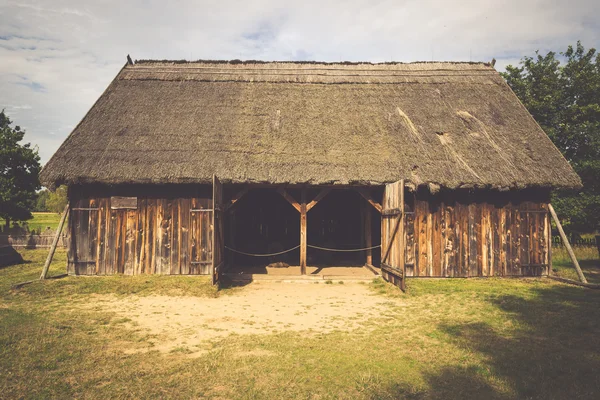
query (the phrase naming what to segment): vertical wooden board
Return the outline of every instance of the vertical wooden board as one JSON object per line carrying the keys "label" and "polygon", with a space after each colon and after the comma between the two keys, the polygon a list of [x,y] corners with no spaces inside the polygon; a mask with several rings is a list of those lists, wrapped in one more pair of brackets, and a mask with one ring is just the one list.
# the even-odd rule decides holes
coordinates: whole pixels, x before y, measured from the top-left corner
{"label": "vertical wooden board", "polygon": [[474,277],[478,276],[478,262],[477,257],[478,253],[477,248],[478,248],[477,237],[477,227],[476,223],[477,215],[477,209],[476,204],[468,204],[468,230],[469,252],[469,269],[468,276]]}
{"label": "vertical wooden board", "polygon": [[521,211],[520,216],[520,254],[521,274],[529,276],[531,273],[529,265],[530,265],[530,228],[529,213]]}
{"label": "vertical wooden board", "polygon": [[67,226],[68,232],[68,237],[67,260],[67,272],[70,276],[76,274],[75,264],[74,261],[76,245],[75,239],[77,235],[74,235],[75,229],[75,221],[74,212],[72,209],[75,202],[71,200],[70,204],[68,220]]}
{"label": "vertical wooden board", "polygon": [[[95,275],[97,267],[98,234],[98,210],[90,210],[88,213],[88,225],[89,229],[88,234],[88,245],[86,258],[87,262],[85,266],[87,275]],[[89,198],[89,208],[98,209],[98,199],[94,198]]]}
{"label": "vertical wooden board", "polygon": [[479,252],[478,257],[479,269],[479,276],[483,277],[488,276],[489,269],[487,255],[488,246],[486,234],[487,230],[487,210],[486,203],[482,203],[478,205],[479,211],[479,223],[478,236]]}
{"label": "vertical wooden board", "polygon": [[108,234],[107,236],[106,255],[106,272],[108,275],[117,274],[116,257],[116,245],[117,247],[116,238],[116,218],[117,211],[111,209],[109,204],[107,223],[108,222],[107,230]]}
{"label": "vertical wooden board", "polygon": [[417,269],[415,263],[415,221],[414,214],[407,214],[405,220],[406,242],[406,254],[405,258],[406,268],[406,276],[414,276],[418,273],[416,271]]}
{"label": "vertical wooden board", "polygon": [[413,208],[414,213],[413,216],[413,225],[414,229],[413,232],[414,254],[414,276],[420,276],[420,268],[419,263],[420,253],[419,240],[420,236],[419,231],[420,233],[420,227],[421,217],[419,213],[420,211],[419,203],[415,197]]}
{"label": "vertical wooden board", "polygon": [[497,227],[495,227],[494,220],[494,206],[491,204],[486,204],[487,213],[486,211],[487,225],[486,235],[487,241],[487,252],[488,276],[495,276],[495,263],[494,248],[495,244],[494,237],[494,232],[497,231]]}
{"label": "vertical wooden board", "polygon": [[172,213],[172,199],[163,199],[162,202],[163,211],[161,225],[162,236],[161,243],[161,274],[168,275],[171,273],[171,269],[170,265],[171,257],[170,258],[171,246],[170,239],[172,231],[171,223]]}
{"label": "vertical wooden board", "polygon": [[429,262],[428,251],[429,247],[428,226],[427,222],[428,218],[428,206],[426,202],[422,201],[418,201],[418,214],[417,218],[419,218],[419,230],[418,234],[419,236],[419,276],[425,277],[428,276],[428,266]]}
{"label": "vertical wooden board", "polygon": [[513,221],[513,228],[514,232],[513,241],[514,239],[512,251],[513,265],[512,275],[521,275],[521,261],[520,257],[521,241],[521,214],[519,210],[518,205],[514,205],[514,207],[512,211],[514,220]]}
{"label": "vertical wooden board", "polygon": [[475,228],[477,263],[477,276],[481,277],[485,275],[483,275],[483,252],[484,236],[482,230],[482,224],[483,204],[476,204],[475,221]]}
{"label": "vertical wooden board", "polygon": [[463,253],[462,230],[462,208],[459,203],[455,203],[453,211],[454,227],[454,247],[456,264],[455,267],[454,276],[458,277],[463,275]]}
{"label": "vertical wooden board", "polygon": [[[189,274],[193,275],[197,273],[197,263],[199,259],[198,229],[199,223],[198,219],[200,218],[199,213],[190,212],[190,226],[189,230],[190,234],[190,259]],[[191,207],[193,208],[193,204]]]}
{"label": "vertical wooden board", "polygon": [[116,271],[119,275],[124,273],[124,239],[126,228],[126,222],[124,216],[125,210],[116,210],[115,219],[116,222],[115,227],[115,236],[116,246],[115,250],[116,254]]}
{"label": "vertical wooden board", "polygon": [[134,273],[135,275],[142,274],[144,269],[145,256],[146,256],[145,250],[146,222],[146,210],[147,200],[144,198],[138,198],[137,221],[136,243],[135,258]]}
{"label": "vertical wooden board", "polygon": [[433,213],[428,202],[426,206],[427,211],[426,226],[426,235],[427,257],[427,261],[426,276],[430,277],[434,276],[433,265],[433,243],[434,245],[433,234],[434,229],[433,226]]}
{"label": "vertical wooden board", "polygon": [[499,211],[499,239],[500,243],[499,245],[500,259],[499,263],[500,275],[506,276],[508,267],[507,264],[507,250],[508,252],[507,239],[508,235],[507,230],[507,207],[503,206]]}
{"label": "vertical wooden board", "polygon": [[179,242],[180,238],[180,203],[181,199],[174,199],[172,202],[171,214],[171,218],[170,247],[171,252],[170,267],[170,274],[175,275],[181,274],[180,258],[180,246]]}
{"label": "vertical wooden board", "polygon": [[461,203],[456,203],[454,207],[455,219],[456,255],[457,264],[455,276],[463,277],[468,276],[467,272],[468,262],[468,241],[465,240],[468,230],[467,220],[468,220],[467,210]]}
{"label": "vertical wooden board", "polygon": [[163,231],[163,224],[165,208],[165,203],[164,199],[156,199],[156,211],[154,224],[155,226],[155,235],[154,239],[155,243],[154,248],[154,262],[155,266],[154,271],[155,274],[163,274],[163,259],[162,255],[163,247],[163,240],[164,236]]}
{"label": "vertical wooden board", "polygon": [[442,202],[435,210],[432,210],[432,226],[431,230],[432,238],[432,267],[433,271],[432,276],[439,277],[444,276],[442,272],[442,260],[443,256],[442,245],[442,234],[441,230],[444,205]]}
{"label": "vertical wooden board", "polygon": [[213,223],[212,212],[207,212],[209,213],[205,213],[204,224],[206,228],[205,233],[206,231],[205,239],[206,237],[205,244],[205,261],[210,262],[213,258],[214,247],[212,238],[214,229]]}
{"label": "vertical wooden board", "polygon": [[96,241],[97,245],[96,256],[96,266],[95,275],[105,275],[105,260],[104,256],[105,248],[106,224],[106,198],[99,198],[97,206],[98,206],[97,217],[97,237]]}
{"label": "vertical wooden board", "polygon": [[190,250],[191,246],[190,231],[190,222],[191,218],[190,207],[191,202],[190,199],[181,199],[180,202],[179,212],[180,220],[180,230],[179,228],[180,235],[179,244],[180,248],[179,252],[180,268],[180,273],[186,275],[190,274]]}
{"label": "vertical wooden board", "polygon": [[[75,227],[76,229],[76,256],[75,260],[76,264],[75,266],[77,275],[87,275],[87,263],[89,260],[89,245],[90,247],[89,238],[89,217],[90,211],[86,210],[75,210],[74,215],[76,223]],[[89,199],[81,199],[79,203],[81,205],[77,208],[89,208]]]}
{"label": "vertical wooden board", "polygon": [[156,219],[155,213],[156,209],[155,205],[156,203],[155,199],[150,199],[150,198],[146,200],[146,210],[145,247],[145,252],[144,273],[153,274],[155,271],[154,255],[155,253],[154,249],[155,245],[155,217]]}
{"label": "vertical wooden board", "polygon": [[499,276],[503,275],[503,269],[500,258],[502,245],[501,238],[502,237],[501,228],[502,208],[492,207],[492,214],[493,254],[494,276]]}
{"label": "vertical wooden board", "polygon": [[447,266],[447,276],[452,277],[459,276],[458,266],[457,247],[456,224],[457,224],[455,206],[449,204],[446,208],[446,233],[447,231],[446,243],[444,247],[445,254],[445,262]]}
{"label": "vertical wooden board", "polygon": [[138,209],[130,209],[123,212],[124,217],[125,231],[123,247],[124,261],[123,259],[124,269],[124,274],[133,276],[135,267],[136,242],[137,236],[137,223],[138,219],[137,217]]}

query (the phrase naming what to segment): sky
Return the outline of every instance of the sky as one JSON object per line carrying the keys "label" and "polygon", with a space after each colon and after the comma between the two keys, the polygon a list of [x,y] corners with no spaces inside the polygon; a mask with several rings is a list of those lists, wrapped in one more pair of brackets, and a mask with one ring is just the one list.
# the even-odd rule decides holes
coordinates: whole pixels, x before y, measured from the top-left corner
{"label": "sky", "polygon": [[496,69],[501,71],[509,64],[516,65],[523,56],[533,56],[535,52],[562,51],[579,39],[586,48],[600,46],[600,1],[596,0],[480,0],[474,1],[444,0],[318,0],[241,0],[196,1],[178,0],[163,1],[145,0],[37,0],[0,0],[0,106],[15,123],[26,130],[25,141],[38,147],[42,163],[48,160],[101,94],[125,63],[127,54],[134,59],[230,59],[400,62],[421,61],[497,61]]}

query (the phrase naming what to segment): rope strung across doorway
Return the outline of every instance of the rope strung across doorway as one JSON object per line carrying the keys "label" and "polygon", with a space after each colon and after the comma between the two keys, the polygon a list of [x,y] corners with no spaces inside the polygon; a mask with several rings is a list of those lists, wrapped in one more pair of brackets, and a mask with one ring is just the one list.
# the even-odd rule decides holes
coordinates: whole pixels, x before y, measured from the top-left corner
{"label": "rope strung across doorway", "polygon": [[381,245],[378,245],[370,247],[365,248],[353,249],[337,249],[321,247],[316,246],[312,245],[307,245],[307,247],[326,251],[339,252],[353,252],[364,251],[373,249],[381,247]]}
{"label": "rope strung across doorway", "polygon": [[[256,257],[267,257],[279,255],[293,251],[299,248],[301,246],[299,245],[292,248],[280,252],[264,254],[257,254],[244,252],[225,246],[224,247],[232,252],[244,255]],[[357,249],[338,249],[328,248],[311,245],[306,245],[308,247],[320,250],[336,252],[353,252],[364,251],[373,249],[381,247],[381,245],[378,245],[370,247]]]}
{"label": "rope strung across doorway", "polygon": [[237,250],[234,249],[227,246],[223,246],[227,249],[235,253],[237,253],[249,256],[258,257],[266,257],[284,254],[285,253],[290,252],[299,248],[301,246],[299,245],[290,249],[275,253],[263,254],[258,254],[248,253]]}

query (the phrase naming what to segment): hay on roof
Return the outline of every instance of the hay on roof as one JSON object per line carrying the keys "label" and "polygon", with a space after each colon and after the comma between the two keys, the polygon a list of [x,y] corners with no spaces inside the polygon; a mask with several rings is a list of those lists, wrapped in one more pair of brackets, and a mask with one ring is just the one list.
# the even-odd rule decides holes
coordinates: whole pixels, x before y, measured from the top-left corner
{"label": "hay on roof", "polygon": [[432,184],[449,188],[474,187],[480,188],[579,187],[580,179],[492,66],[480,63],[344,64],[296,63],[144,62],[125,66],[86,116],[43,169],[42,180],[47,187],[63,183],[209,183],[214,173],[225,182],[245,182],[283,184],[350,184],[375,185],[406,179],[413,186]]}

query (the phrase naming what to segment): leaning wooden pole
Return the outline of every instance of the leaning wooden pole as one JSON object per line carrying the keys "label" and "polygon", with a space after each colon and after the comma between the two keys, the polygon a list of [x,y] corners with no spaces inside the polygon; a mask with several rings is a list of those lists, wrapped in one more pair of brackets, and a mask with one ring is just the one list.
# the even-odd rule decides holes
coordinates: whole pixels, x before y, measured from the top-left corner
{"label": "leaning wooden pole", "polygon": [[557,226],[558,231],[570,257],[574,265],[578,275],[580,281],[584,283],[588,283],[582,271],[572,248],[564,231],[555,211],[552,205],[548,203],[548,208]]}
{"label": "leaning wooden pole", "polygon": [[62,231],[68,212],[69,208],[69,203],[67,203],[64,209],[55,237],[51,246],[50,251],[47,258],[40,277],[40,281],[46,278],[51,263]]}

